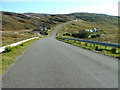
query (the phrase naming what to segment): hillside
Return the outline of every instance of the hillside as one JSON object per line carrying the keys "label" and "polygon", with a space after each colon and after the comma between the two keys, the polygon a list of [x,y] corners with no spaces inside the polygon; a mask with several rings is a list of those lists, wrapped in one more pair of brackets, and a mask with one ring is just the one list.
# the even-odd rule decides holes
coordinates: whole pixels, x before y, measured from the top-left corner
{"label": "hillside", "polygon": [[[103,42],[114,43],[118,43],[118,36],[119,38],[118,29],[118,17],[116,16],[111,16],[102,14],[84,13],[73,13],[66,16],[73,16],[77,18],[79,20],[71,23],[72,24],[66,25],[60,29],[57,35],[57,36],[64,37],[76,38],[92,40],[97,41]],[[80,38],[80,36],[83,30],[85,30],[89,29],[90,30],[94,28],[98,28],[97,29],[102,32],[99,33],[92,33],[86,32],[86,34],[89,36],[85,38]],[[85,32],[84,35],[85,36]],[[101,35],[99,34],[101,33]],[[100,37],[97,37],[98,36]],[[90,37],[92,38],[89,38]]]}
{"label": "hillside", "polygon": [[55,25],[59,23],[66,22],[66,21],[75,20],[76,18],[79,19],[83,20],[87,22],[94,22],[101,25],[104,24],[107,26],[109,24],[114,25],[118,25],[118,20],[117,16],[111,16],[103,14],[86,13],[79,13],[63,14],[51,14],[35,13],[25,13],[21,14],[19,13],[9,12],[1,11],[2,15],[2,26],[3,24],[2,30],[5,31],[17,30],[32,29],[42,26],[48,26],[46,27],[50,28]]}
{"label": "hillside", "polygon": [[103,14],[89,13],[72,13],[67,16],[73,16],[77,18],[77,19],[81,19],[85,21],[91,22],[95,22],[99,24],[103,24],[107,22],[108,23],[115,24],[116,25],[117,24],[118,26],[118,17],[116,16],[114,16]]}
{"label": "hillside", "polygon": [[41,14],[27,13],[23,14],[11,12],[6,12],[2,11],[2,26],[3,24],[2,28],[2,32],[3,31],[20,30],[33,29],[40,27],[41,26],[45,26],[49,28],[53,27],[53,26],[62,22],[65,22],[71,20],[67,17],[69,16],[59,15],[53,15]]}
{"label": "hillside", "polygon": [[[118,17],[116,16],[112,16],[103,14],[87,13],[80,13],[62,14],[53,14],[35,13],[25,13],[21,14],[19,13],[9,12],[1,11],[2,15],[2,31],[9,31],[24,30],[28,30],[37,28],[43,26],[48,27],[46,28],[50,29],[58,24],[63,23],[68,21],[72,21],[77,19],[78,20],[76,23],[76,21],[72,23],[61,28],[58,34],[58,36],[64,36],[66,37],[65,33],[71,34],[78,33],[82,30],[87,29],[91,29],[96,28],[100,30],[101,30],[104,35],[103,37],[87,38],[84,39],[89,39],[91,40],[107,42],[114,43],[118,43],[118,35],[119,37],[118,30]],[[77,38],[72,36],[71,36],[73,38]]]}

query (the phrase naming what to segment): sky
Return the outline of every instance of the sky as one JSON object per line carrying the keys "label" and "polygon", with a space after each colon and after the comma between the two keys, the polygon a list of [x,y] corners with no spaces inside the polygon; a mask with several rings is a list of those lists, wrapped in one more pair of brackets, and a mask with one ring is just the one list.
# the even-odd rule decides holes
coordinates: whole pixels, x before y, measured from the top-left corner
{"label": "sky", "polygon": [[82,12],[95,13],[106,14],[111,15],[118,16],[118,4],[119,0],[2,0],[0,3],[1,5],[2,3],[2,8],[0,8],[0,11],[6,11],[20,13],[32,12],[35,13],[41,13],[58,14],[65,14],[77,12]]}

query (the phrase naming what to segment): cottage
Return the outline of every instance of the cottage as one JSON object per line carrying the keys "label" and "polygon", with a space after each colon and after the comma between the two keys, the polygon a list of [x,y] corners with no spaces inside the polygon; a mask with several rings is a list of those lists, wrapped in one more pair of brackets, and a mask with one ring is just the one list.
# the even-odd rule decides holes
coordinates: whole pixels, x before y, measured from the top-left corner
{"label": "cottage", "polygon": [[47,31],[48,30],[47,27],[40,27],[33,30],[37,31]]}
{"label": "cottage", "polygon": [[98,31],[95,27],[93,30],[93,32],[97,32]]}
{"label": "cottage", "polygon": [[92,30],[82,30],[84,31],[91,32],[95,32],[99,31],[95,28]]}

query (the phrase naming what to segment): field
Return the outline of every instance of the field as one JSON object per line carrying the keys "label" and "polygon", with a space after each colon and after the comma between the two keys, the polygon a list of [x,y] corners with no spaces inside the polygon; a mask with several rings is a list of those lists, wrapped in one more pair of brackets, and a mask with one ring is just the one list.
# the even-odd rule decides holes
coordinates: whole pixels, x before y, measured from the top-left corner
{"label": "field", "polygon": [[2,32],[2,36],[0,37],[2,40],[2,46],[3,46],[13,43],[23,40],[37,36],[37,34],[35,33],[31,33],[31,31],[5,31],[7,32]]}

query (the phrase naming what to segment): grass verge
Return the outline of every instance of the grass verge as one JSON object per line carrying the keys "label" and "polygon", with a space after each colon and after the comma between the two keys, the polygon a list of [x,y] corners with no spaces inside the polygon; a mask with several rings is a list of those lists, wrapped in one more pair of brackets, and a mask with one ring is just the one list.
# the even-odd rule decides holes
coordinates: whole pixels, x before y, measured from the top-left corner
{"label": "grass verge", "polygon": [[0,55],[1,58],[0,63],[0,75],[5,73],[6,71],[12,63],[14,63],[17,56],[21,55],[23,51],[29,47],[34,41],[39,39],[40,38],[32,40],[26,42],[13,47],[7,47],[3,53],[1,54]]}
{"label": "grass verge", "polygon": [[118,48],[110,47],[96,44],[89,43],[77,41],[71,40],[62,39],[58,37],[56,37],[57,40],[62,41],[66,43],[67,43],[77,46],[82,47],[82,48],[90,50],[98,53],[110,56],[115,57],[120,59],[120,49]]}

